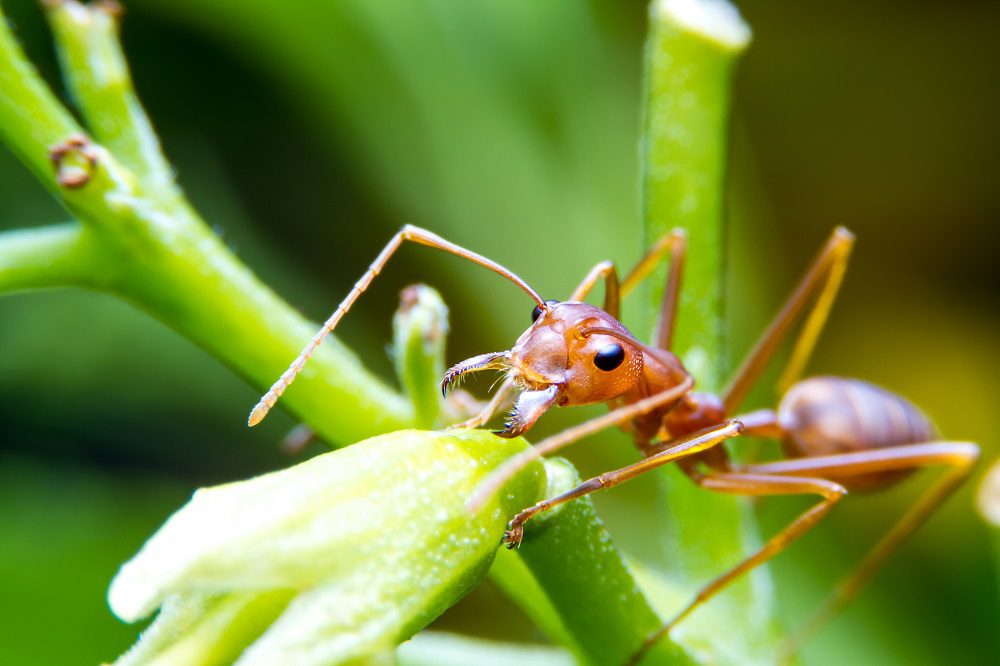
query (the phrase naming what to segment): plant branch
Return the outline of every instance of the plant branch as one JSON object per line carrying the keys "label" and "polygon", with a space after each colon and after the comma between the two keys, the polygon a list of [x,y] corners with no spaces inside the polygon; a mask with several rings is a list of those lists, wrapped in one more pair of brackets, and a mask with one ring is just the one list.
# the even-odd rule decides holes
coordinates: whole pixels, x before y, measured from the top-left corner
{"label": "plant branch", "polygon": [[78,223],[68,223],[61,225],[39,228],[24,229],[0,233],[0,294],[25,289],[89,284],[94,278],[99,250],[93,242],[92,236]]}
{"label": "plant branch", "polygon": [[39,150],[53,142],[82,131],[69,112],[61,106],[43,82],[32,65],[24,56],[12,34],[6,18],[0,7],[0,89],[3,93],[0,97],[0,137],[45,186],[58,193],[47,149]]}
{"label": "plant branch", "polygon": [[46,15],[55,36],[58,53],[68,88],[83,114],[97,141],[101,142],[134,173],[147,193],[159,199],[170,200],[180,197],[180,193],[174,182],[173,171],[161,151],[158,138],[134,91],[125,58],[118,39],[118,15],[121,8],[114,2],[98,2],[86,7],[72,0],[50,1],[46,6]]}
{"label": "plant branch", "polygon": [[[88,240],[105,261],[90,267],[99,273],[75,276],[79,281],[124,297],[185,335],[262,389],[283,371],[317,329],[252,275],[210,230],[182,196],[173,196],[169,188],[147,189],[149,181],[163,182],[155,143],[140,135],[146,124],[123,65],[114,69],[115,77],[97,75],[120,53],[105,10],[66,3],[54,10],[53,17],[77,16],[60,12],[88,12],[87,21],[58,18],[55,32],[75,92],[102,135],[126,152],[122,157],[89,139],[38,76],[25,57],[0,14],[0,136],[90,233]],[[282,403],[331,443],[349,443],[370,435],[410,426],[414,412],[408,401],[370,374],[350,351],[335,339],[329,338]],[[90,40],[75,32],[89,26]],[[139,168],[141,179],[130,168]]]}
{"label": "plant branch", "polygon": [[[580,664],[623,664],[637,651],[647,637],[662,625],[650,606],[600,520],[588,496],[541,514],[528,525],[524,543],[518,551],[523,567],[503,562],[493,573],[494,580],[525,607],[526,611],[551,638],[573,653]],[[545,463],[548,486],[545,497],[555,496],[578,485],[580,479],[575,469],[564,459],[548,459]],[[696,663],[692,656],[667,637],[656,644],[641,663],[648,664],[679,664]]]}

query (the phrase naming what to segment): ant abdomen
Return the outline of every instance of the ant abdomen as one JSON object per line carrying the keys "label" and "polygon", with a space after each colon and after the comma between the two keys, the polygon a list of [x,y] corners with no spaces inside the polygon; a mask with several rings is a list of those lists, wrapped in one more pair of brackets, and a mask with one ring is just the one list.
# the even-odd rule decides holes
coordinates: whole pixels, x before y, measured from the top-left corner
{"label": "ant abdomen", "polygon": [[[819,376],[806,379],[796,384],[784,395],[777,412],[778,422],[784,432],[783,444],[787,456],[797,458],[860,452],[889,447],[928,442],[937,438],[936,428],[918,408],[903,398],[878,386],[860,380],[828,376]],[[849,479],[835,479],[852,489],[872,489],[886,485],[904,476],[909,472],[892,472],[853,476]]]}

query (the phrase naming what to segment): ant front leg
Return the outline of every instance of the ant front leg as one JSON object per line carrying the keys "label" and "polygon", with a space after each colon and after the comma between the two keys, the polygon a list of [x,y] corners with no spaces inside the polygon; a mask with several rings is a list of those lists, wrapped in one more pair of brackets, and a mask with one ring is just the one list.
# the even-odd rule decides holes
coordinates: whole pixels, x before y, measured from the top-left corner
{"label": "ant front leg", "polygon": [[507,405],[514,392],[514,379],[506,378],[499,388],[478,414],[464,421],[450,425],[447,429],[455,429],[464,428],[473,429],[483,427],[496,414],[504,409]]}
{"label": "ant front leg", "polygon": [[595,265],[570,296],[570,301],[583,301],[599,280],[603,278],[605,283],[605,289],[603,310],[616,319],[620,319],[620,292],[618,276],[615,264],[611,261],[603,261]]}
{"label": "ant front leg", "polygon": [[661,329],[668,342],[667,346],[660,348],[668,348],[680,287],[680,281],[686,249],[686,234],[683,229],[675,228],[659,239],[622,281],[619,281],[614,263],[610,261],[601,262],[592,269],[572,294],[570,300],[583,301],[602,276],[605,281],[605,300],[603,309],[617,319],[620,319],[620,299],[630,293],[644,278],[648,276],[663,257],[669,255],[670,263],[660,320]]}
{"label": "ant front leg", "polygon": [[737,420],[733,420],[718,426],[709,428],[677,442],[668,448],[629,466],[599,475],[584,482],[575,488],[554,498],[544,500],[520,512],[510,523],[504,537],[504,541],[508,548],[516,548],[523,538],[523,526],[529,519],[543,512],[565,503],[605,488],[609,488],[634,478],[646,472],[671,462],[700,453],[740,434],[744,426]]}
{"label": "ant front leg", "polygon": [[693,388],[694,382],[689,376],[678,385],[628,405],[613,410],[606,414],[565,430],[545,439],[520,454],[509,459],[483,480],[475,490],[467,503],[468,510],[475,512],[482,508],[486,501],[507,482],[534,460],[550,454],[609,427],[620,425],[665,405],[675,401]]}

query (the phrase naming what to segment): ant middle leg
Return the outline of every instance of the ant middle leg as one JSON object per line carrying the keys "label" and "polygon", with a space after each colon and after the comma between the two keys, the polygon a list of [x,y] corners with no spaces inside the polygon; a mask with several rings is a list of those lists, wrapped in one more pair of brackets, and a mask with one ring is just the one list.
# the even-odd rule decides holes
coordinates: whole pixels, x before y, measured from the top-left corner
{"label": "ant middle leg", "polygon": [[789,298],[747,355],[722,395],[727,413],[734,413],[758,379],[809,302],[814,300],[779,381],[779,393],[791,386],[801,375],[824,325],[842,281],[854,240],[853,234],[843,227],[837,227]]}

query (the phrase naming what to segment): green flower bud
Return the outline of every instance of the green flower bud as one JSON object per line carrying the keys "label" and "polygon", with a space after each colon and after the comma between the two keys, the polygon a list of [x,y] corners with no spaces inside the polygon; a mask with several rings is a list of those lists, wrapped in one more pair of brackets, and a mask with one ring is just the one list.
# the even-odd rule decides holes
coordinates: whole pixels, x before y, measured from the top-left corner
{"label": "green flower bud", "polygon": [[441,410],[440,380],[445,370],[444,356],[446,336],[448,332],[448,310],[438,292],[428,286],[417,284],[405,288],[400,295],[400,305],[393,319],[394,336],[392,356],[399,381],[414,407],[415,419],[417,426],[427,428],[434,427]]}
{"label": "green flower bud", "polygon": [[[120,571],[111,585],[109,599],[113,612],[127,622],[143,618],[169,598],[194,599],[220,596],[231,620],[216,622],[228,635],[239,635],[239,617],[249,614],[258,623],[261,612],[241,613],[242,604],[252,603],[281,613],[236,660],[243,666],[274,663],[335,664],[382,653],[411,636],[480,581],[492,561],[509,517],[538,498],[545,484],[542,464],[531,464],[478,512],[470,512],[466,503],[476,486],[501,462],[527,448],[524,440],[503,440],[483,431],[428,432],[403,431],[374,438],[315,458],[291,468],[245,481],[199,490]],[[188,612],[187,626],[212,633],[202,614]],[[161,635],[159,655],[172,647]],[[186,631],[173,631],[174,642],[184,640]],[[258,595],[275,594],[263,603]]]}

